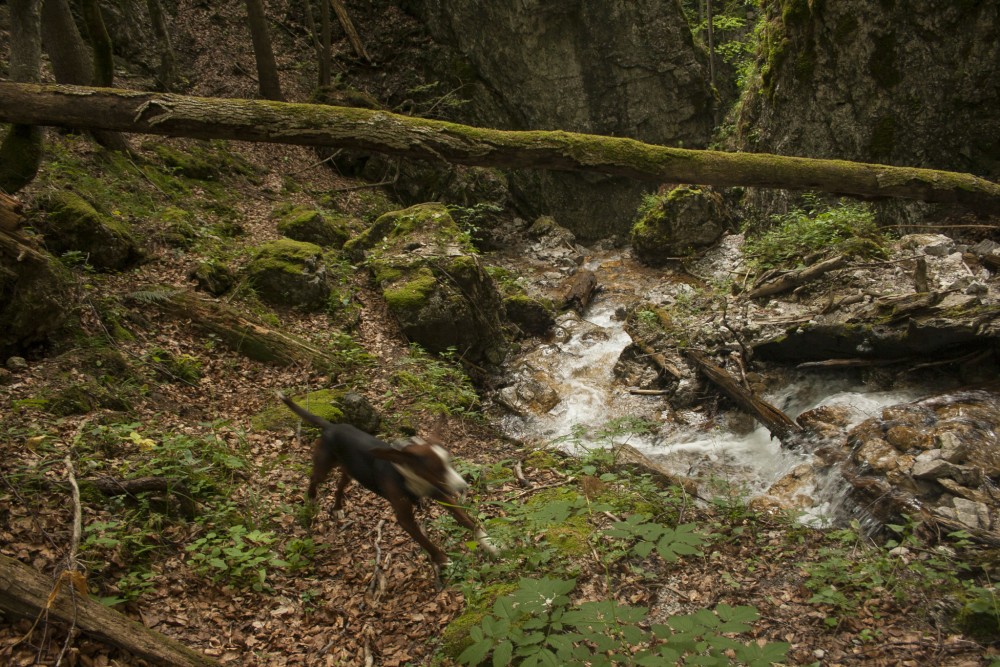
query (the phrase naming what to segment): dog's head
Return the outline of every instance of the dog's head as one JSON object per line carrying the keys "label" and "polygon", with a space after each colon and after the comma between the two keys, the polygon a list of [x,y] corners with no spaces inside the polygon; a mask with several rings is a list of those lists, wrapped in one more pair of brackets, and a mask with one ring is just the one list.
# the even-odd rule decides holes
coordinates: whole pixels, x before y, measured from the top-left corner
{"label": "dog's head", "polygon": [[391,462],[405,479],[407,488],[418,497],[426,497],[434,495],[435,491],[450,497],[464,498],[469,486],[451,465],[449,452],[438,442],[415,436],[396,448],[375,450],[374,456]]}

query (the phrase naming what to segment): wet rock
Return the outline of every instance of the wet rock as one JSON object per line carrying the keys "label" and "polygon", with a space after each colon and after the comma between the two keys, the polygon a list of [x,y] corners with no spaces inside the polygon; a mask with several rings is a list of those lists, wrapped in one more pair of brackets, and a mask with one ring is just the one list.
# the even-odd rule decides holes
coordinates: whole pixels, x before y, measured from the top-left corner
{"label": "wet rock", "polygon": [[546,299],[532,297],[526,294],[515,294],[503,299],[504,308],[508,319],[526,334],[537,336],[545,333],[555,324],[554,309],[551,303]]}
{"label": "wet rock", "polygon": [[[1000,495],[991,492],[1000,473],[1000,394],[986,391],[964,391],[885,408],[880,416],[867,420],[851,431],[848,440],[854,452],[841,471],[852,486],[855,499],[868,508],[882,521],[893,521],[922,505],[944,517],[974,528],[990,530],[1000,505]],[[917,453],[914,457],[901,451]],[[895,441],[890,445],[890,433]]]}
{"label": "wet rock", "polygon": [[544,373],[536,370],[528,374],[516,373],[514,383],[500,390],[498,394],[498,400],[511,411],[523,417],[534,415],[540,415],[546,413],[556,406],[560,400],[559,394],[549,382]]}

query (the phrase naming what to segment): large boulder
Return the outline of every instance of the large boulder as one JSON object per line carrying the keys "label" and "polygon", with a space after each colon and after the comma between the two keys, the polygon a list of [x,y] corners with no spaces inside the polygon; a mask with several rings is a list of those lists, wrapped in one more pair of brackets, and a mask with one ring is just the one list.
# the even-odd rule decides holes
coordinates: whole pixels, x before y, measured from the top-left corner
{"label": "large boulder", "polygon": [[350,219],[346,216],[335,214],[331,216],[315,209],[304,207],[292,207],[291,209],[280,212],[277,228],[281,234],[291,239],[314,244],[325,247],[340,249],[350,236]]}
{"label": "large boulder", "polygon": [[328,306],[331,289],[322,249],[318,245],[287,239],[280,239],[261,245],[246,270],[249,280],[264,301],[278,306],[295,306],[310,311],[321,310]]}
{"label": "large boulder", "polygon": [[[506,129],[562,130],[629,137],[653,143],[699,147],[707,144],[711,130],[713,97],[708,83],[706,54],[696,46],[679,3],[650,0],[579,0],[570,4],[515,0],[475,3],[459,0],[409,0],[405,5],[425,21],[434,39],[452,46],[467,59],[471,76],[462,76],[463,89],[472,97],[462,119],[470,123]],[[536,214],[555,214],[584,241],[627,232],[632,211],[647,186],[619,178],[551,172],[515,173],[511,186],[521,205]]]}
{"label": "large boulder", "polygon": [[44,234],[46,246],[54,253],[78,252],[85,255],[87,263],[99,270],[122,270],[132,265],[142,258],[138,243],[126,222],[100,212],[88,201],[76,193],[68,191],[56,191],[40,198],[39,203],[41,209],[45,214],[36,224]]}
{"label": "large boulder", "polygon": [[713,245],[732,224],[732,217],[728,212],[721,196],[709,187],[678,186],[663,194],[647,197],[632,228],[630,238],[635,253],[643,261],[652,265],[660,265],[670,258],[688,255],[700,248]]}
{"label": "large boulder", "polygon": [[502,329],[503,306],[495,283],[484,267],[465,233],[461,232],[444,205],[431,203],[419,205],[382,215],[364,234],[346,243],[345,249],[355,260],[365,256],[383,293],[386,303],[408,338],[431,352],[439,353],[454,348],[461,357],[474,363],[497,366],[507,353],[507,342]]}
{"label": "large boulder", "polygon": [[0,358],[5,358],[9,354],[42,342],[64,325],[73,307],[72,299],[66,297],[72,294],[73,279],[69,270],[51,256],[21,243],[12,236],[0,231]]}

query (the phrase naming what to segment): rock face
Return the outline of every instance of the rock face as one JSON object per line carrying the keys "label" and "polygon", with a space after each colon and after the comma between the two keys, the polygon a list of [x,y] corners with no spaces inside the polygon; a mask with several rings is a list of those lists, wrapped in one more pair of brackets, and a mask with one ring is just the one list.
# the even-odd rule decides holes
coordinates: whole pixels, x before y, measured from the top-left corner
{"label": "rock face", "polygon": [[738,122],[740,149],[793,155],[858,160],[971,172],[995,179],[1000,172],[1000,5],[987,2],[931,3],[787,0],[764,3],[768,18],[759,95],[755,85],[744,101]]}
{"label": "rock face", "polygon": [[495,283],[480,261],[466,234],[460,231],[444,205],[432,203],[419,205],[382,215],[366,232],[345,244],[345,250],[355,261],[366,255],[389,309],[395,316],[407,338],[431,352],[438,353],[454,348],[462,358],[489,366],[498,365],[506,355],[507,343],[502,328],[503,305]]}
{"label": "rock face", "polygon": [[[455,46],[468,60],[483,83],[471,105],[469,122],[506,129],[554,129],[631,137],[653,143],[698,147],[706,145],[712,123],[712,98],[707,82],[706,55],[695,46],[679,3],[650,0],[580,0],[558,3],[535,0],[505,0],[487,3],[472,3],[459,0],[412,0],[405,5],[423,19],[436,39]],[[628,180],[542,172],[516,175],[511,181],[515,195],[535,213],[552,214],[585,241],[625,233],[644,187]]]}
{"label": "rock face", "polygon": [[341,248],[349,237],[349,220],[343,216],[330,217],[317,210],[304,207],[295,207],[283,214],[277,224],[278,231],[283,235],[294,240],[315,244],[324,247]]}

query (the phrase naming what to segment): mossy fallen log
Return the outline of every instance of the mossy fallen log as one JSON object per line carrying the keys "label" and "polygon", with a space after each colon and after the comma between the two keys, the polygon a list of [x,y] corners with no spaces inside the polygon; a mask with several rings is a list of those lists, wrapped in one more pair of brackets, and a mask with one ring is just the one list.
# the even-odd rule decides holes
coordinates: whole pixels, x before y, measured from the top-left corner
{"label": "mossy fallen log", "polygon": [[33,125],[49,125],[211,139],[225,139],[350,148],[434,161],[487,167],[548,169],[608,174],[652,182],[813,190],[866,197],[902,197],[930,202],[953,203],[989,213],[1000,213],[1000,185],[968,174],[917,168],[761,154],[682,149],[646,144],[631,139],[551,131],[502,131],[409,117],[379,110],[257,100],[202,98],[165,93],[72,86],[0,82],[0,121]]}
{"label": "mossy fallen log", "polygon": [[154,307],[170,317],[190,320],[192,324],[202,330],[216,335],[222,343],[231,349],[251,359],[286,366],[295,365],[327,368],[333,365],[329,355],[318,347],[298,337],[269,327],[252,316],[219,302],[204,298],[189,290],[177,290],[151,286],[133,293],[131,300],[137,303]]}
{"label": "mossy fallen log", "polygon": [[83,581],[67,573],[55,580],[12,558],[0,554],[0,609],[13,615],[34,619],[45,615],[48,620],[74,626],[96,639],[128,651],[137,657],[154,664],[175,667],[207,667],[219,663],[91,599],[75,587]]}

